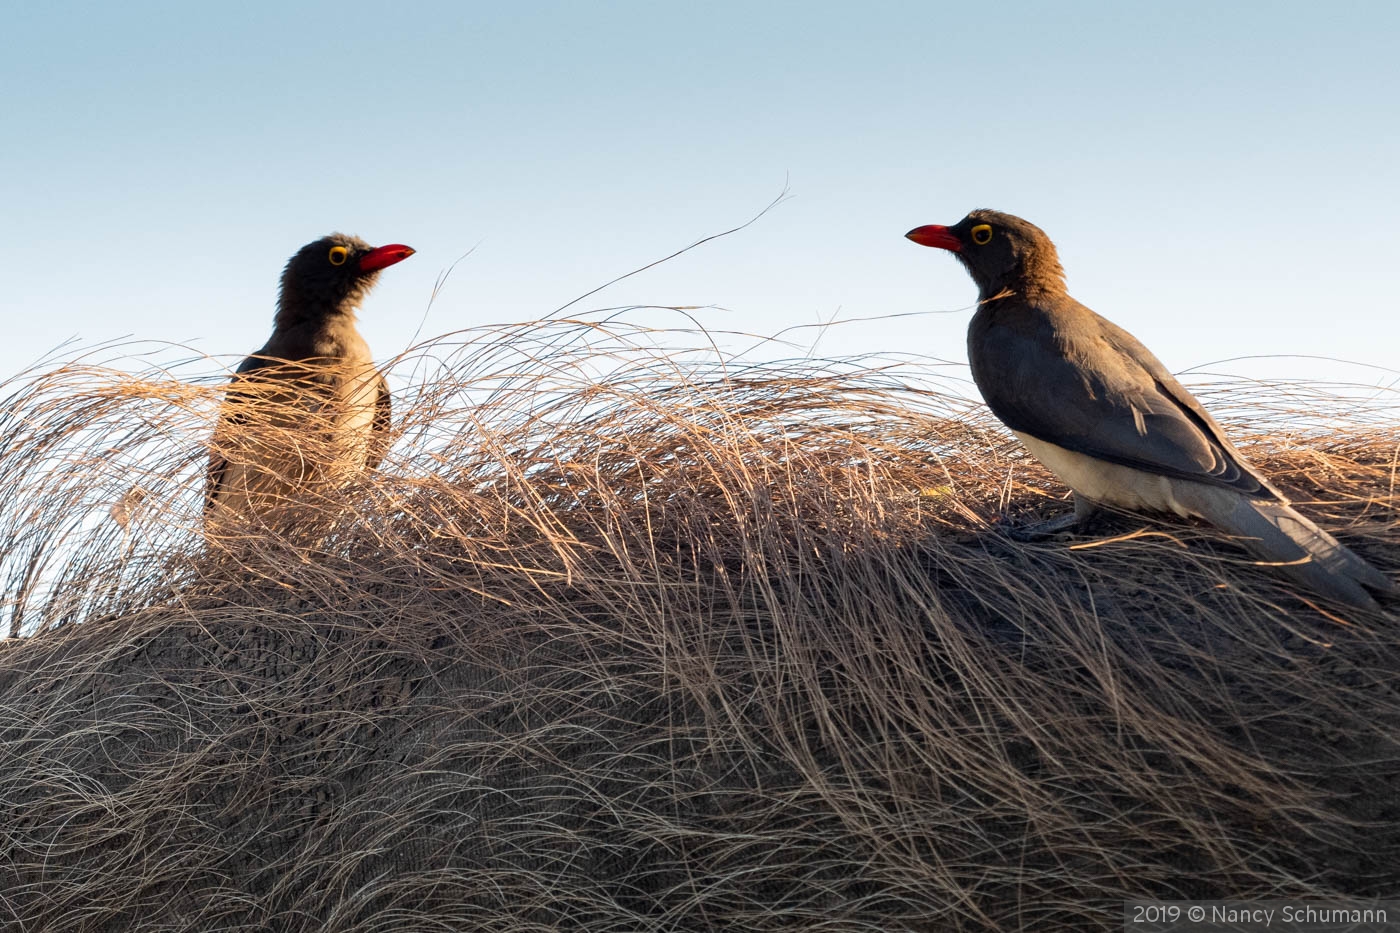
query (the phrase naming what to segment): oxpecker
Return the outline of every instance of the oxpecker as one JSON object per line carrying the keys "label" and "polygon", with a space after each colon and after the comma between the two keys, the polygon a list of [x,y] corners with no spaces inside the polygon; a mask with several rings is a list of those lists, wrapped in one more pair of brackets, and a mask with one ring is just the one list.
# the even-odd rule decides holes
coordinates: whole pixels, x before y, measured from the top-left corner
{"label": "oxpecker", "polygon": [[375,248],[356,237],[335,233],[304,246],[289,261],[284,269],[272,335],[263,347],[242,362],[228,387],[212,445],[205,498],[206,524],[211,526],[235,517],[271,525],[286,506],[306,500],[320,483],[334,482],[378,465],[386,450],[390,416],[389,390],[356,326],[356,311],[384,268],[410,257],[414,250],[399,243]]}
{"label": "oxpecker", "polygon": [[1034,455],[1074,491],[1076,521],[1087,519],[1099,504],[1131,510],[1167,512],[1198,518],[1227,532],[1261,560],[1280,563],[1280,570],[1307,588],[1345,604],[1369,608],[1377,606],[1367,589],[1392,595],[1398,589],[1391,580],[1291,507],[1287,499],[1238,452],[1212,417],[1140,341],[1069,296],[1055,246],[1042,230],[1017,216],[977,209],[953,226],[920,226],[905,235],[916,243],[951,251],[965,267],[979,289],[979,303],[968,330],[968,349],[972,375],[990,409]]}

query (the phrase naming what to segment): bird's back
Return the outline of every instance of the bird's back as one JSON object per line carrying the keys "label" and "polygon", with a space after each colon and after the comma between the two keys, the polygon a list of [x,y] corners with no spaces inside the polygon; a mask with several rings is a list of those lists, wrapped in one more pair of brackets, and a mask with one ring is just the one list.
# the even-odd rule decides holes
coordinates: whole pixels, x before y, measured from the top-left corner
{"label": "bird's back", "polygon": [[1013,430],[1057,445],[1074,452],[1156,474],[1228,487],[1253,496],[1281,498],[1275,489],[1243,458],[1211,416],[1146,347],[1132,335],[1067,295],[1030,302],[1013,295],[984,302],[969,327],[969,357],[975,381],[992,411]]}

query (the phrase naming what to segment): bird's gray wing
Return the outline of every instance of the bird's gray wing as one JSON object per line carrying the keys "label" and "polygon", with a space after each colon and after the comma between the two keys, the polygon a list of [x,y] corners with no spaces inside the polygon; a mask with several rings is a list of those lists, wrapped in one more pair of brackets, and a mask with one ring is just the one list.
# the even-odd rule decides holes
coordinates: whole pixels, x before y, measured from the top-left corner
{"label": "bird's gray wing", "polygon": [[992,321],[973,334],[974,375],[990,408],[1010,428],[1077,453],[1156,474],[1232,489],[1250,495],[1274,496],[1273,488],[1240,457],[1211,417],[1146,348],[1131,335],[1082,307],[1069,321],[1041,317],[1011,323]]}
{"label": "bird's gray wing", "polygon": [[390,442],[389,434],[392,412],[390,392],[385,378],[381,372],[377,377],[375,410],[371,426],[370,442],[366,460],[367,469],[376,469],[387,453]]}

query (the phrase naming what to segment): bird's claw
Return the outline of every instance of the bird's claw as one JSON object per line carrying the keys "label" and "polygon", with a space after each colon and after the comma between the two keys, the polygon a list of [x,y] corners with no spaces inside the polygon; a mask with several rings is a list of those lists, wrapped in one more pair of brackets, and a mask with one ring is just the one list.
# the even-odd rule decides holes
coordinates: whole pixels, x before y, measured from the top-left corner
{"label": "bird's claw", "polygon": [[1081,517],[1073,512],[1056,518],[1020,526],[1005,525],[1004,529],[1007,535],[1014,540],[1022,542],[1031,542],[1038,541],[1068,532],[1080,530],[1082,526]]}

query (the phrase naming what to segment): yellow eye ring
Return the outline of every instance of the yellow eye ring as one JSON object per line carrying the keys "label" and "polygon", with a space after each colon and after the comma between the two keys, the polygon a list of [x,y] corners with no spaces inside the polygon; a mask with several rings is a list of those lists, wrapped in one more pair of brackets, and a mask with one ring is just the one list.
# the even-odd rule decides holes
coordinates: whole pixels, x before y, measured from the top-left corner
{"label": "yellow eye ring", "polygon": [[970,234],[973,240],[977,245],[985,245],[992,239],[993,233],[991,226],[987,224],[980,224],[971,228]]}
{"label": "yellow eye ring", "polygon": [[348,251],[346,247],[342,246],[333,246],[329,252],[329,260],[332,265],[336,266],[340,266],[344,264],[348,257]]}

